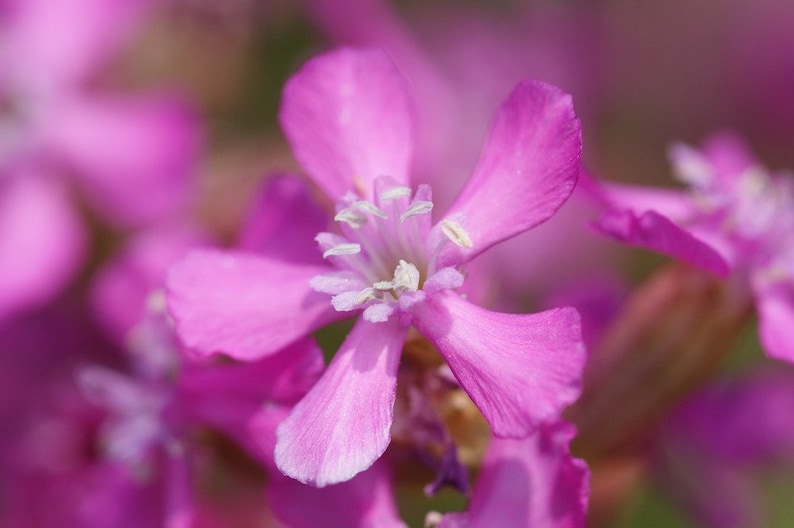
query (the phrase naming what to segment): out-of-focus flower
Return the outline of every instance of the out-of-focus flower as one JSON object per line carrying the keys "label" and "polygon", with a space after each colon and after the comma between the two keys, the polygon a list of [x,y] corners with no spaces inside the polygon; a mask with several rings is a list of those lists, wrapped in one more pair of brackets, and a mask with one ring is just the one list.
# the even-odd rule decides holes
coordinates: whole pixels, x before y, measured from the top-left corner
{"label": "out-of-focus flower", "polygon": [[681,504],[699,521],[699,525],[716,528],[737,528],[766,526],[764,510],[759,496],[760,486],[756,478],[765,471],[794,464],[794,419],[790,411],[794,403],[794,372],[787,365],[777,364],[739,374],[732,379],[717,380],[702,388],[666,418],[654,439],[654,475],[666,493]]}
{"label": "out-of-focus flower", "polygon": [[[274,475],[268,484],[267,498],[276,515],[291,528],[405,528],[405,524],[400,520],[394,499],[393,475],[386,461],[380,460],[371,467],[345,482],[319,488],[312,487],[282,475]],[[311,504],[312,508],[307,508],[306,504]]]}
{"label": "out-of-focus flower", "polygon": [[432,514],[428,517],[432,525],[442,528],[482,528],[496,526],[523,528],[537,527],[552,528],[569,528],[584,527],[589,493],[589,472],[584,461],[572,457],[567,446],[574,434],[573,427],[563,422],[542,426],[534,435],[520,440],[494,438],[489,448],[473,493],[467,512],[442,515]]}
{"label": "out-of-focus flower", "polygon": [[700,151],[683,145],[675,145],[671,152],[676,173],[689,187],[688,191],[663,190],[608,184],[599,189],[607,209],[596,225],[600,230],[622,241],[668,254],[723,277],[730,275],[737,288],[751,292],[760,320],[760,336],[767,354],[773,357],[794,361],[794,341],[789,330],[794,322],[794,178],[787,173],[769,171],[757,162],[738,138],[730,135],[717,135],[708,140]]}
{"label": "out-of-focus flower", "polygon": [[436,346],[467,393],[483,413],[497,436],[522,437],[532,432],[541,421],[555,418],[565,405],[576,399],[584,356],[578,313],[569,307],[530,315],[498,314],[474,306],[453,291],[463,284],[462,266],[489,247],[548,220],[570,195],[578,174],[582,137],[568,97],[556,88],[539,82],[522,82],[498,111],[481,159],[464,190],[441,220],[431,226],[432,199],[427,184],[411,190],[409,172],[412,144],[410,104],[395,66],[381,52],[344,49],[313,59],[286,84],[281,121],[297,157],[317,185],[335,202],[340,233],[321,232],[316,238],[327,261],[319,264],[281,260],[244,252],[220,251],[194,252],[172,268],[168,283],[169,308],[177,323],[177,331],[188,347],[202,354],[223,352],[239,359],[255,359],[352,311],[364,311],[321,379],[280,427],[275,460],[288,475],[319,486],[347,480],[376,461],[389,443],[399,354],[410,324]]}
{"label": "out-of-focus flower", "polygon": [[168,216],[184,206],[188,198],[188,176],[194,161],[197,142],[195,122],[183,103],[170,96],[135,96],[102,94],[89,86],[99,68],[128,35],[145,3],[125,0],[14,0],[4,3],[0,18],[0,224],[0,286],[4,293],[0,301],[0,315],[42,303],[56,293],[71,276],[80,263],[86,238],[67,189],[75,185],[102,218],[120,226],[138,225]]}

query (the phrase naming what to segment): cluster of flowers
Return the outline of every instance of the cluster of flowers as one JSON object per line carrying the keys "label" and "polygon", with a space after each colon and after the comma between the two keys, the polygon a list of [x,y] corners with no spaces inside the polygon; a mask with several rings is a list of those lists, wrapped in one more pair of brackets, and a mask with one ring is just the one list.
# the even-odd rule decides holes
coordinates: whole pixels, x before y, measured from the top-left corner
{"label": "cluster of flowers", "polygon": [[[618,184],[588,170],[582,161],[583,127],[569,94],[550,83],[511,75],[529,64],[491,65],[513,85],[504,101],[484,111],[497,75],[457,85],[411,40],[384,4],[359,0],[347,6],[367,14],[367,27],[343,16],[334,2],[308,1],[310,13],[336,45],[297,64],[280,92],[279,126],[301,170],[267,174],[230,242],[196,220],[201,142],[198,116],[178,97],[161,93],[122,95],[98,75],[152,6],[133,0],[9,0],[0,2],[0,366],[0,526],[164,527],[265,526],[295,528],[424,526],[442,528],[515,527],[568,528],[609,524],[640,473],[652,473],[659,485],[708,527],[740,527],[762,522],[748,468],[794,460],[794,348],[794,176],[764,168],[735,134],[716,133],[699,149],[681,144],[670,149],[672,165],[685,191]],[[609,253],[609,238],[667,255],[674,261],[630,292]],[[757,320],[761,347],[773,361],[714,382],[718,366],[745,325]],[[432,503],[425,499],[451,491],[456,497]],[[179,9],[202,9],[186,1]]]}

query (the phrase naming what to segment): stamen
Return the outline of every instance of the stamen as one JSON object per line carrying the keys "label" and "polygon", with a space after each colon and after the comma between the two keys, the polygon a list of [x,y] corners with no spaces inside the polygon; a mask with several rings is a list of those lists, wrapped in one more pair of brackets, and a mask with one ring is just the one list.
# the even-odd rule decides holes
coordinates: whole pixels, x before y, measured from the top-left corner
{"label": "stamen", "polygon": [[373,288],[374,288],[381,291],[387,291],[392,289],[395,287],[394,282],[395,281],[380,281],[373,284]]}
{"label": "stamen", "polygon": [[473,243],[468,233],[461,225],[454,221],[445,218],[441,223],[441,230],[447,238],[460,247],[467,248],[473,248]]}
{"label": "stamen", "polygon": [[419,286],[420,274],[416,266],[403,260],[400,260],[395,270],[393,282],[395,289],[400,289],[412,291],[418,290]]}
{"label": "stamen", "polygon": [[354,229],[358,229],[367,223],[367,217],[359,212],[358,210],[348,207],[340,211],[335,215],[334,220],[340,222],[344,222]]}
{"label": "stamen", "polygon": [[420,200],[414,202],[407,207],[400,216],[400,221],[404,223],[409,217],[420,214],[425,214],[430,212],[433,208],[433,201],[428,201]]}
{"label": "stamen", "polygon": [[392,200],[406,197],[410,197],[411,193],[411,188],[406,186],[398,186],[385,191],[380,194],[380,199],[385,201],[386,200]]}
{"label": "stamen", "polygon": [[384,219],[388,218],[385,212],[384,212],[374,204],[370,202],[364,200],[360,200],[353,203],[355,207],[365,212]]}
{"label": "stamen", "polygon": [[356,304],[361,305],[369,301],[377,298],[374,288],[365,288],[356,296],[355,300]]}
{"label": "stamen", "polygon": [[326,257],[332,256],[351,255],[360,253],[361,249],[360,244],[354,243],[343,243],[330,248],[323,253],[323,258],[328,258]]}

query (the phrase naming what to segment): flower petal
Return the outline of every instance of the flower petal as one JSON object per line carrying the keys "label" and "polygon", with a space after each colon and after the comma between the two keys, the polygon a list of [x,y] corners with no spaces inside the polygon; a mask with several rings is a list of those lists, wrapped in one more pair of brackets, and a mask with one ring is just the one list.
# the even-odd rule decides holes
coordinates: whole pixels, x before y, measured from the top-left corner
{"label": "flower petal", "polygon": [[535,435],[521,440],[496,438],[492,440],[474,491],[468,514],[468,528],[486,528],[494,526],[521,528],[543,527],[548,528],[581,528],[585,526],[586,513],[589,491],[589,472],[584,461],[571,457],[568,445],[574,434],[573,427],[563,422],[543,426]]}
{"label": "flower petal", "polygon": [[[268,484],[267,495],[268,501],[276,515],[292,528],[365,528],[369,527],[388,528],[405,528],[405,524],[400,520],[394,498],[393,479],[388,467],[383,461],[379,461],[367,470],[359,474],[349,481],[320,489],[302,484],[292,479],[273,475]],[[311,504],[312,508],[307,508],[306,504]]]}
{"label": "flower petal", "polygon": [[235,440],[251,454],[274,470],[273,452],[275,445],[275,433],[277,426],[287,416],[292,405],[304,396],[321,375],[325,367],[321,352],[313,339],[305,338],[295,342],[276,353],[255,361],[228,365],[187,363],[182,370],[179,386],[179,395],[186,419],[193,423],[213,426]]}
{"label": "flower petal", "polygon": [[517,86],[499,110],[491,127],[489,136],[477,166],[463,190],[452,206],[447,216],[461,218],[460,222],[474,243],[471,249],[456,248],[448,244],[448,251],[458,255],[453,261],[471,258],[494,244],[527,230],[549,219],[567,199],[573,190],[579,171],[581,148],[581,125],[574,113],[570,96],[553,86],[535,81],[525,81]]}
{"label": "flower petal", "polygon": [[449,292],[440,292],[414,307],[414,325],[438,348],[463,388],[479,408],[497,436],[522,437],[531,433],[541,422],[556,418],[564,407],[578,398],[585,357],[578,312],[571,308],[560,308],[536,314],[505,314],[492,312],[476,306]]}
{"label": "flower petal", "polygon": [[153,291],[161,292],[167,269],[190,249],[210,245],[209,236],[194,226],[184,223],[163,224],[136,234],[128,239],[124,247],[95,274],[91,292],[93,311],[98,322],[108,331],[109,335],[128,345],[129,332],[144,319],[147,310],[147,304],[151,303]]}
{"label": "flower petal", "polygon": [[358,189],[364,198],[369,198],[376,177],[385,175],[407,184],[412,147],[412,116],[404,82],[391,60],[381,51],[346,48],[322,55],[309,61],[288,81],[284,90],[280,119],[285,133],[291,144],[296,157],[316,183],[334,202],[349,191]]}
{"label": "flower petal", "polygon": [[655,251],[680,259],[692,265],[714,274],[719,277],[726,277],[730,272],[730,268],[723,256],[710,245],[696,237],[688,231],[680,227],[664,216],[654,211],[646,211],[640,214],[627,210],[608,211],[593,225],[601,232],[623,242]]}
{"label": "flower petal", "polygon": [[78,214],[73,207],[66,192],[57,182],[43,175],[25,171],[17,175],[0,175],[0,179],[6,178],[0,185],[0,293],[0,319],[11,313],[43,304],[60,291],[76,271],[83,257],[86,244],[86,237]]}
{"label": "flower petal", "polygon": [[275,456],[277,465],[285,474],[302,482],[320,487],[348,480],[371,465],[378,459],[389,444],[395,396],[397,367],[406,331],[394,318],[390,321],[375,323],[359,320],[344,342],[324,374],[279,428]]}
{"label": "flower petal", "polygon": [[739,374],[717,380],[699,390],[668,415],[657,431],[653,455],[654,474],[662,489],[691,513],[699,521],[698,525],[722,528],[736,528],[750,526],[764,526],[764,503],[761,499],[762,484],[757,477],[764,472],[792,464],[794,433],[794,423],[790,411],[794,403],[794,370],[784,364],[770,362],[760,368],[745,370]]}
{"label": "flower petal", "polygon": [[106,217],[122,225],[139,224],[161,219],[181,211],[190,198],[189,177],[197,158],[199,139],[195,121],[190,111],[179,100],[159,98],[113,99],[92,98],[90,102],[85,100],[59,105],[47,121],[48,129],[45,133],[51,148],[71,164],[92,204]]}
{"label": "flower petal", "polygon": [[791,292],[791,286],[787,284],[772,285],[761,288],[756,288],[756,306],[759,317],[759,334],[766,354],[770,357],[794,363],[794,334],[791,330],[794,326],[794,296]]}
{"label": "flower petal", "polygon": [[200,355],[224,353],[241,360],[252,360],[269,354],[322,326],[341,317],[332,307],[326,295],[315,292],[308,285],[312,277],[328,269],[324,267],[286,263],[240,252],[213,250],[194,250],[169,270],[167,281],[168,309],[175,320],[177,333],[186,346]]}
{"label": "flower petal", "polygon": [[118,49],[137,22],[146,3],[127,0],[63,0],[56,2],[45,0],[16,0],[5,3],[10,4],[11,17],[3,26],[10,33],[4,36],[8,50],[25,50],[24,57],[15,53],[18,59],[14,65],[15,69],[22,69],[16,73],[31,81],[57,84],[63,87],[81,80]]}
{"label": "flower petal", "polygon": [[264,255],[289,261],[316,264],[322,262],[322,257],[313,238],[318,234],[328,229],[328,213],[313,199],[305,182],[299,178],[285,174],[271,176],[264,186],[242,229],[238,244],[241,248],[259,252]]}

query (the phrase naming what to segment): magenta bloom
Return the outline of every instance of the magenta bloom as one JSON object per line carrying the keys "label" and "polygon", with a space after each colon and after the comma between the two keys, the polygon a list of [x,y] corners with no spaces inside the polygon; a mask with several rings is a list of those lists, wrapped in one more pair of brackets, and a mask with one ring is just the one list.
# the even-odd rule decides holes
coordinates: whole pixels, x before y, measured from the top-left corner
{"label": "magenta bloom", "polygon": [[86,200],[105,219],[122,226],[139,225],[164,218],[184,206],[188,197],[187,177],[195,159],[197,136],[194,120],[181,101],[159,96],[130,96],[101,94],[88,89],[98,70],[128,36],[146,2],[123,0],[8,0],[0,7],[0,292],[0,317],[20,310],[36,307],[52,298],[72,276],[82,261],[87,236],[69,190],[78,187]]}
{"label": "magenta bloom", "polygon": [[[314,488],[280,475],[271,475],[266,494],[267,500],[275,515],[291,528],[407,528],[400,518],[394,498],[393,475],[386,461],[382,459],[371,467],[348,481],[323,488]],[[313,507],[307,508],[308,503]]]}
{"label": "magenta bloom", "polygon": [[759,478],[763,473],[792,467],[794,463],[794,419],[790,411],[794,403],[794,370],[789,365],[778,363],[746,371],[731,378],[721,379],[701,389],[679,407],[664,422],[654,445],[654,462],[655,476],[664,490],[698,521],[697,525],[713,528],[739,528],[769,526],[761,496],[762,486]]}
{"label": "magenta bloom", "polygon": [[464,283],[464,264],[493,245],[546,221],[566,201],[576,182],[580,164],[581,132],[569,97],[553,86],[527,80],[517,86],[497,113],[479,162],[462,193],[436,223],[431,221],[433,202],[429,185],[410,186],[413,118],[403,81],[392,63],[382,52],[342,49],[310,60],[285,86],[281,116],[283,127],[297,157],[317,186],[336,204],[335,229],[315,236],[324,260],[286,258],[281,252],[195,251],[173,267],[168,279],[169,305],[180,335],[189,348],[204,354],[222,352],[243,360],[262,356],[332,321],[361,311],[359,319],[320,380],[280,426],[275,455],[278,466],[289,476],[319,486],[344,481],[371,465],[389,445],[399,357],[411,325],[433,343],[498,436],[523,437],[535,430],[540,422],[554,418],[578,396],[584,356],[578,313],[571,307],[524,315],[494,313],[471,304],[455,291]]}
{"label": "magenta bloom", "polygon": [[589,495],[589,472],[584,461],[571,457],[568,445],[575,433],[573,427],[563,422],[542,426],[535,435],[524,439],[492,439],[467,512],[446,514],[434,523],[438,528],[487,528],[495,526],[517,528],[581,528],[585,526],[587,506]]}
{"label": "magenta bloom", "polygon": [[752,293],[760,320],[760,336],[767,355],[794,362],[794,335],[789,331],[794,323],[794,178],[783,172],[770,172],[758,163],[738,138],[726,134],[712,137],[700,151],[683,145],[674,145],[671,155],[676,173],[689,187],[688,191],[660,190],[607,184],[599,191],[608,209],[597,224],[600,230],[622,241],[671,255],[720,276],[732,276],[741,291],[748,290]]}

